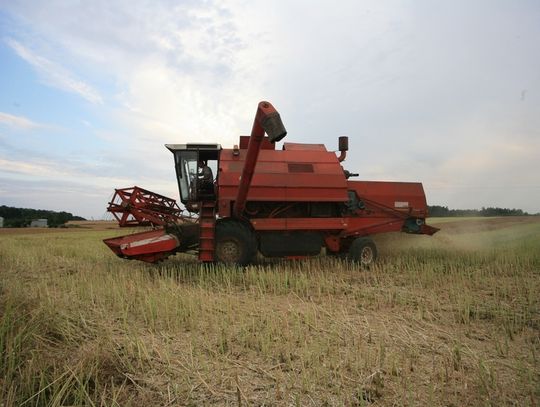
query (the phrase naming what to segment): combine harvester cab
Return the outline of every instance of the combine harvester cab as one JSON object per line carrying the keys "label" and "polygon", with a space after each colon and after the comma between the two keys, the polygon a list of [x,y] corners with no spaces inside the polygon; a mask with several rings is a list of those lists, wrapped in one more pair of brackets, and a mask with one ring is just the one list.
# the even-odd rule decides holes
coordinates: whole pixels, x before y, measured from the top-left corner
{"label": "combine harvester cab", "polygon": [[282,150],[275,150],[275,143],[285,137],[287,133],[278,113],[269,102],[260,102],[250,136],[240,136],[239,145],[224,150],[219,144],[199,144],[165,145],[173,154],[181,201],[187,210],[196,217],[183,217],[175,200],[136,187],[117,191],[108,208],[122,226],[147,225],[154,226],[153,230],[105,240],[106,244],[120,257],[156,262],[178,252],[195,252],[201,262],[219,262],[233,264],[246,264],[253,261],[258,251],[267,257],[297,258],[319,254],[324,246],[328,254],[347,255],[351,259],[367,266],[376,259],[377,251],[374,243],[368,236],[380,233],[400,231],[408,233],[433,235],[438,229],[425,224],[428,211],[422,183],[361,181],[348,180],[359,175],[345,170],[342,165],[348,150],[348,137],[339,137],[339,156],[321,144],[284,143]]}

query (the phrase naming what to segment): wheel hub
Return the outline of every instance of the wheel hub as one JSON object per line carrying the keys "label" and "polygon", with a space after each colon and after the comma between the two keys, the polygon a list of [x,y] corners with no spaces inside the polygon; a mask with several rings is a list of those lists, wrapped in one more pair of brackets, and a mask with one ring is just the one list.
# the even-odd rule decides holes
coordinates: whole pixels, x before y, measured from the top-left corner
{"label": "wheel hub", "polygon": [[221,241],[217,249],[219,257],[223,262],[229,263],[233,263],[237,262],[240,258],[242,253],[240,245],[234,240]]}
{"label": "wheel hub", "polygon": [[366,246],[362,248],[360,257],[363,264],[369,264],[373,262],[374,255],[373,252],[372,248],[368,246]]}

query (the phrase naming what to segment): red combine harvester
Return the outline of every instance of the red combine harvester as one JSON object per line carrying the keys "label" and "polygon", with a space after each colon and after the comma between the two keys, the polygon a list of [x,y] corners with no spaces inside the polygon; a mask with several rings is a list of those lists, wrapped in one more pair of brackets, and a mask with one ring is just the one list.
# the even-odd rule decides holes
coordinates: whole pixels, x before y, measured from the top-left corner
{"label": "red combine harvester", "polygon": [[[422,183],[394,182],[350,181],[350,177],[359,176],[344,169],[341,164],[345,160],[348,149],[348,137],[339,137],[339,156],[321,144],[284,143],[282,150],[275,150],[275,143],[285,137],[287,133],[278,113],[269,102],[260,102],[258,107],[250,136],[241,136],[239,145],[231,149],[224,149],[218,144],[174,144],[165,146],[173,153],[181,200],[187,210],[199,216],[185,217],[174,200],[137,187],[117,190],[108,208],[122,226],[153,225],[153,230],[104,240],[114,253],[123,258],[156,262],[178,252],[196,252],[201,262],[218,262],[234,264],[247,264],[253,260],[258,251],[267,257],[295,258],[316,255],[325,247],[327,254],[346,255],[352,260],[368,265],[374,261],[377,255],[376,245],[368,236],[379,233],[401,231],[409,233],[433,235],[438,229],[426,225],[427,209]],[[217,169],[215,180],[210,167]]]}

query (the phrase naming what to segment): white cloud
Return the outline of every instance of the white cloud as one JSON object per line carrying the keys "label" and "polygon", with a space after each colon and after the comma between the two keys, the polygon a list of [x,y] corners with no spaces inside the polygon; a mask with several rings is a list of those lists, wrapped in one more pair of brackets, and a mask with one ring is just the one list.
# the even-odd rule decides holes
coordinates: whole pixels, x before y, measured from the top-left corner
{"label": "white cloud", "polygon": [[25,130],[29,130],[48,127],[50,126],[43,124],[35,122],[27,118],[22,116],[18,116],[10,114],[4,112],[0,112],[0,123],[8,125],[12,127]]}
{"label": "white cloud", "polygon": [[[107,144],[110,160],[119,165],[115,176],[123,177],[122,170],[149,189],[168,184],[167,191],[175,191],[173,167],[164,142],[215,141],[227,146],[235,145],[238,135],[249,133],[256,105],[261,98],[271,100],[282,114],[291,141],[323,143],[335,149],[339,133],[352,135],[346,167],[361,174],[360,179],[425,181],[429,202],[457,206],[504,205],[512,179],[526,180],[526,185],[540,185],[540,169],[533,152],[538,150],[540,95],[538,76],[540,61],[535,45],[540,31],[536,16],[527,5],[453,2],[442,7],[427,2],[406,4],[396,1],[346,1],[306,7],[304,3],[276,2],[272,4],[239,0],[174,2],[104,1],[76,3],[57,1],[42,4],[23,0],[3,5],[11,14],[20,16],[25,34],[8,42],[17,53],[40,71],[48,83],[81,95],[94,102],[107,125],[100,126],[92,120],[95,137]],[[114,88],[94,90],[71,73],[52,62],[65,59],[114,84]],[[532,211],[539,211],[538,203],[531,203],[526,189],[511,194],[517,205]],[[460,189],[466,180],[472,186],[490,185],[489,194],[481,188],[465,194]],[[104,101],[100,94],[115,94]],[[163,174],[172,175],[164,182]]]}
{"label": "white cloud", "polygon": [[16,40],[9,38],[5,41],[19,56],[35,68],[42,77],[44,82],[49,85],[63,90],[69,92],[77,94],[92,103],[103,103],[102,98],[98,92],[85,82],[79,79],[72,73],[60,65],[51,61],[46,58],[36,54]]}
{"label": "white cloud", "polygon": [[[141,183],[148,182],[149,178],[143,174],[136,172],[129,173],[128,170],[124,173],[110,172],[110,167],[102,164],[104,170],[99,170],[100,163],[87,162],[80,160],[62,160],[58,156],[58,160],[46,159],[32,154],[27,160],[16,158],[14,159],[0,156],[0,177],[16,179],[21,181],[43,183],[53,182],[59,185],[77,185],[88,188],[90,193],[92,189],[108,187],[112,194],[114,188],[130,186]],[[171,194],[175,192],[176,186],[166,180],[152,180],[152,184],[155,189]],[[58,190],[54,192],[61,197],[66,191]],[[174,176],[170,178],[174,180]]]}
{"label": "white cloud", "polygon": [[[260,69],[268,54],[260,50],[260,44],[252,41],[259,29],[237,14],[238,6],[230,3],[206,2],[177,3],[157,2],[150,7],[143,2],[119,2],[112,4],[74,5],[58,2],[46,7],[24,2],[5,5],[13,14],[18,15],[33,27],[42,37],[39,41],[31,36],[24,39],[43,55],[67,51],[69,59],[100,75],[104,73],[117,84],[116,106],[107,108],[130,134],[134,142],[140,138],[166,142],[208,138],[227,145],[236,143],[237,137],[250,131],[252,115],[259,100],[266,96],[263,90],[266,76]],[[9,44],[30,63],[43,69],[60,56],[36,56],[14,39]]]}

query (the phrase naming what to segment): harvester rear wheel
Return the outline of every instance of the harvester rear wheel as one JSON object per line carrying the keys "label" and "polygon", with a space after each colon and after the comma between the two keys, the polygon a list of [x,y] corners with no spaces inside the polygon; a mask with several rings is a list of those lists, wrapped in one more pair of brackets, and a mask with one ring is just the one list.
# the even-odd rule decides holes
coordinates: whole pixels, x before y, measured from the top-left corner
{"label": "harvester rear wheel", "polygon": [[256,254],[257,250],[256,240],[248,226],[242,223],[234,221],[225,221],[217,224],[216,229],[215,254],[215,260],[220,263],[245,265],[252,261]]}
{"label": "harvester rear wheel", "polygon": [[349,258],[353,261],[358,263],[362,266],[368,267],[372,265],[375,261],[377,257],[377,249],[375,244],[372,239],[365,237],[359,237],[353,241],[350,247],[349,252]]}

